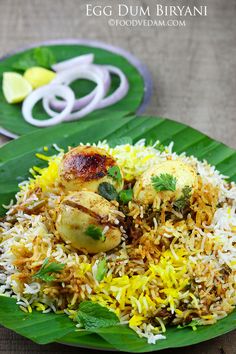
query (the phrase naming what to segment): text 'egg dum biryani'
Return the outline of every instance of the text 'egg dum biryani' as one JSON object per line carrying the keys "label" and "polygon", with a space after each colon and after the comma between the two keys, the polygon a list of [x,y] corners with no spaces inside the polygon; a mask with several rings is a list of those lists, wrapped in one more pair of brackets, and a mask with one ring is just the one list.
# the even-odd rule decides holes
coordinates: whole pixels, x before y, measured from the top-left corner
{"label": "text 'egg dum biryani'", "polygon": [[15,298],[24,312],[41,311],[46,314],[51,311],[58,313],[64,312],[75,321],[79,331],[86,326],[86,310],[94,315],[106,311],[111,315],[109,325],[116,319],[122,324],[127,324],[141,337],[145,337],[150,344],[164,338],[167,326],[189,326],[196,330],[199,325],[213,324],[234,310],[236,302],[235,280],[236,274],[236,187],[205,161],[201,162],[194,157],[172,152],[172,144],[166,147],[157,142],[151,146],[145,146],[145,141],[141,140],[134,145],[126,144],[112,148],[105,142],[92,145],[80,145],[65,152],[59,149],[54,156],[47,156],[47,148],[38,157],[47,161],[48,166],[44,168],[33,167],[31,171],[33,177],[20,184],[20,190],[16,196],[16,202],[6,206],[7,212],[0,224],[0,293]]}

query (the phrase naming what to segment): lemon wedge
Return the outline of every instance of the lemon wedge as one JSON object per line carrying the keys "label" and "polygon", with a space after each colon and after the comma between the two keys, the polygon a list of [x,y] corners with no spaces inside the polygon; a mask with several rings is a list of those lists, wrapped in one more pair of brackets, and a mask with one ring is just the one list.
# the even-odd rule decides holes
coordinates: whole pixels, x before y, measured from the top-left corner
{"label": "lemon wedge", "polygon": [[3,74],[3,78],[2,87],[4,96],[8,103],[12,104],[22,102],[29,94],[32,90],[32,87],[28,81],[21,75],[17,73],[13,72],[6,72],[4,73]]}
{"label": "lemon wedge", "polygon": [[33,67],[28,69],[27,69],[25,73],[24,72],[24,77],[32,86],[35,89],[42,86],[49,84],[55,77],[56,75],[53,71],[40,67]]}

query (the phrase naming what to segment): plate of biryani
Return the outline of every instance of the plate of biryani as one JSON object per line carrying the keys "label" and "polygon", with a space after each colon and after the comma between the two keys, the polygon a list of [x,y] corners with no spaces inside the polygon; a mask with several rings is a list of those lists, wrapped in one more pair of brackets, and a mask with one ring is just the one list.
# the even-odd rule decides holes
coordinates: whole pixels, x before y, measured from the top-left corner
{"label": "plate of biryani", "polygon": [[2,214],[0,225],[0,324],[40,344],[54,342],[99,349],[113,349],[130,352],[145,352],[189,345],[213,338],[236,328],[235,306],[236,302],[236,188],[235,151],[191,128],[176,122],[156,117],[128,117],[118,120],[106,117],[98,121],[86,121],[48,128],[22,137],[2,147],[0,151],[1,166],[0,175]]}

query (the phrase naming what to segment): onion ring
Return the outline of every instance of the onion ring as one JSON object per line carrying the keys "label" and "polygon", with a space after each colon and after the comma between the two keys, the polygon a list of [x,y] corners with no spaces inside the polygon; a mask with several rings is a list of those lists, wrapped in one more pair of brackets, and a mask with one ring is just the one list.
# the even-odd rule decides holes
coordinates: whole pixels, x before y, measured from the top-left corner
{"label": "onion ring", "polygon": [[120,84],[118,88],[110,95],[109,96],[104,98],[99,102],[97,107],[95,108],[99,109],[104,108],[113,104],[119,101],[124,97],[125,97],[128,92],[129,88],[129,84],[127,79],[123,72],[118,68],[113,66],[105,65],[104,67],[110,72],[115,74],[119,76],[120,80]]}
{"label": "onion ring", "polygon": [[[61,84],[68,85],[72,82],[78,79],[87,79],[95,82],[97,85],[95,94],[91,101],[83,108],[74,112],[69,114],[68,116],[63,119],[66,121],[72,121],[81,118],[95,110],[98,103],[101,101],[105,94],[105,89],[103,75],[101,69],[95,66],[82,66],[79,68],[75,68],[61,72],[60,72],[52,82],[53,83],[57,83]],[[43,100],[43,105],[46,112],[53,117],[57,113],[50,108],[50,101],[52,96],[45,96]]]}
{"label": "onion ring", "polygon": [[[46,98],[43,101],[43,105],[44,109],[48,114],[52,116],[56,114],[56,112],[59,112],[65,108],[65,102],[61,100],[59,100],[55,97],[54,97],[49,100],[50,99]],[[73,111],[76,111],[81,109],[90,103],[91,101],[94,97],[96,93],[97,87],[95,87],[90,93],[80,98],[75,100],[75,105],[74,103]],[[110,87],[111,83],[111,78],[109,72],[105,67],[97,65],[94,65],[94,67],[98,68],[103,76],[105,93],[104,96],[106,95]],[[70,84],[72,81],[68,83]]]}
{"label": "onion ring", "polygon": [[94,60],[94,54],[84,54],[86,55],[81,55],[71,59],[65,60],[61,62],[54,64],[51,66],[54,71],[59,72],[70,69],[75,66],[83,65],[87,64],[85,65],[91,64]]}
{"label": "onion ring", "polygon": [[[54,84],[50,84],[41,87],[33,91],[24,101],[22,107],[22,114],[25,120],[26,121],[31,124],[38,127],[46,127],[54,125],[62,122],[70,113],[74,105],[75,98],[74,93],[70,88],[64,85]],[[32,112],[33,108],[37,102],[45,97],[52,95],[52,94],[63,98],[66,102],[66,106],[63,111],[55,115],[51,118],[44,120],[40,120],[36,119],[32,116]]]}
{"label": "onion ring", "polygon": [[[124,98],[128,92],[129,88],[129,84],[127,79],[123,72],[119,68],[112,66],[107,65],[101,66],[95,65],[91,65],[90,68],[98,68],[104,72],[104,78],[105,94],[107,93],[110,86],[111,79],[109,73],[116,74],[120,79],[120,84],[118,88],[110,95],[108,97],[104,97],[97,105],[96,109],[100,109],[114,104]],[[58,111],[62,110],[65,106],[64,102],[56,99],[56,98],[51,99],[45,98],[44,103],[43,101],[44,108],[47,112],[49,114],[53,116],[56,113],[52,110]],[[75,104],[72,110],[78,110],[84,107],[91,102],[94,97],[96,93],[97,87],[91,93],[79,99],[75,100]],[[71,84],[71,81],[66,83]],[[49,107],[52,106],[53,110]],[[109,76],[109,81],[108,79]]]}

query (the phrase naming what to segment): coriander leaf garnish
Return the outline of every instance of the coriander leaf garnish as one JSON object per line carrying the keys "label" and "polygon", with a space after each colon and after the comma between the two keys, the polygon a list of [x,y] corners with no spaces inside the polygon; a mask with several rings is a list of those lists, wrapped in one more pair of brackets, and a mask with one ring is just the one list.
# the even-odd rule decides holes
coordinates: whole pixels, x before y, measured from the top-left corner
{"label": "coriander leaf garnish", "polygon": [[46,258],[43,263],[39,271],[34,274],[33,277],[33,278],[37,278],[42,280],[48,282],[52,281],[56,279],[54,275],[50,274],[53,273],[60,273],[63,269],[65,266],[65,264],[53,262],[49,263],[49,258]]}
{"label": "coriander leaf garnish", "polygon": [[56,62],[56,60],[53,53],[50,49],[43,47],[38,47],[23,55],[13,64],[13,68],[17,69],[18,70],[24,71],[31,67],[38,66],[50,69],[52,65]]}
{"label": "coriander leaf garnish", "polygon": [[127,203],[132,200],[133,196],[133,190],[131,189],[126,189],[128,190],[124,190],[120,191],[119,196],[119,201],[120,201],[125,204],[129,204]]}
{"label": "coriander leaf garnish", "polygon": [[85,232],[86,234],[87,235],[94,239],[95,240],[103,240],[104,242],[105,238],[105,234],[104,236],[103,233],[101,229],[102,228],[100,228],[96,226],[91,224],[92,225],[89,225]]}
{"label": "coriander leaf garnish", "polygon": [[185,186],[182,191],[182,196],[174,202],[174,206],[179,210],[181,211],[182,210],[189,204],[189,200],[191,195],[191,187],[187,186]]}
{"label": "coriander leaf garnish", "polygon": [[158,176],[153,176],[151,179],[152,185],[157,192],[162,191],[174,191],[176,190],[176,186],[177,180],[174,176],[166,173],[167,174],[161,174]]}
{"label": "coriander leaf garnish", "polygon": [[106,274],[108,269],[107,267],[107,263],[105,258],[101,259],[103,260],[99,260],[97,267],[97,272],[95,277],[98,282],[102,281]]}
{"label": "coriander leaf garnish", "polygon": [[107,308],[91,301],[84,301],[80,303],[79,308],[77,312],[76,320],[86,329],[88,330],[94,328],[101,328],[113,326],[119,323],[119,319],[116,314]]}
{"label": "coriander leaf garnish", "polygon": [[118,194],[116,190],[113,185],[107,182],[102,182],[101,184],[100,182],[98,189],[98,193],[103,197],[109,201],[118,199],[117,198]]}
{"label": "coriander leaf garnish", "polygon": [[108,175],[113,178],[113,179],[119,183],[123,182],[122,181],[122,177],[121,172],[118,166],[113,166],[109,168],[108,171]]}

